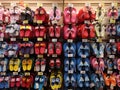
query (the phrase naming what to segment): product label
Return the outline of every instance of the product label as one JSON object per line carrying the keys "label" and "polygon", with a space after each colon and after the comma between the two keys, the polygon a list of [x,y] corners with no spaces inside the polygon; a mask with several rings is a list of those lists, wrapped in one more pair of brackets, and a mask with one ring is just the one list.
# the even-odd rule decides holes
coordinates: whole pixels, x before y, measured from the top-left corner
{"label": "product label", "polygon": [[43,72],[38,72],[38,75],[43,75]]}
{"label": "product label", "polygon": [[29,54],[24,54],[24,57],[27,58],[29,57]]}
{"label": "product label", "polygon": [[29,38],[23,38],[23,41],[29,41]]}
{"label": "product label", "polygon": [[3,41],[3,38],[0,38],[0,41]]}
{"label": "product label", "polygon": [[16,38],[10,38],[11,41],[16,41]]}
{"label": "product label", "polygon": [[57,42],[57,39],[52,39],[52,42]]}
{"label": "product label", "polygon": [[72,43],[74,41],[72,39],[68,39],[67,42]]}
{"label": "product label", "polygon": [[37,38],[37,41],[43,41],[43,38]]}

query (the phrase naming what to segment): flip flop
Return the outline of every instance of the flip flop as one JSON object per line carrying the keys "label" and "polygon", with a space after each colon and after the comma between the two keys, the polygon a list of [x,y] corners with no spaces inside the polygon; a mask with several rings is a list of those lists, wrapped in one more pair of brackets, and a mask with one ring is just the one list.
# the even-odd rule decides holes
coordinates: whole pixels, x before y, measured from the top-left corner
{"label": "flip flop", "polygon": [[56,82],[56,89],[60,89],[62,86],[62,79],[63,81],[62,77],[63,79],[62,74],[63,73],[59,72],[57,73]]}
{"label": "flip flop", "polygon": [[71,58],[70,66],[70,70],[74,71],[72,72],[76,71],[76,59],[75,58]]}
{"label": "flip flop", "polygon": [[64,71],[67,72],[68,72],[69,68],[69,65],[70,63],[68,58],[65,58],[64,63]]}
{"label": "flip flop", "polygon": [[33,76],[31,75],[27,77],[26,80],[26,88],[30,88],[33,82]]}
{"label": "flip flop", "polygon": [[24,59],[22,61],[22,67],[23,71],[26,71],[27,69],[27,65],[26,67],[27,61],[28,60]]}
{"label": "flip flop", "polygon": [[120,59],[118,59],[117,62],[117,69],[120,70]]}
{"label": "flip flop", "polygon": [[50,55],[54,54],[54,44],[53,43],[49,43],[48,46],[48,54]]}
{"label": "flip flop", "polygon": [[39,85],[39,90],[42,90],[44,85],[45,80],[45,76],[43,75],[44,76],[40,76],[39,81],[40,82]]}
{"label": "flip flop", "polygon": [[99,70],[99,66],[98,62],[96,58],[92,58],[91,61],[92,67],[97,70]]}
{"label": "flip flop", "polygon": [[60,69],[61,65],[61,62],[59,58],[57,58],[55,64],[56,62],[56,68]]}
{"label": "flip flop", "polygon": [[84,63],[85,69],[85,71],[89,71],[90,69],[90,60],[87,58],[86,58]]}
{"label": "flip flop", "polygon": [[34,70],[38,72],[39,70],[40,72],[40,60],[38,59],[36,59],[35,63]]}
{"label": "flip flop", "polygon": [[78,74],[77,77],[77,83],[78,87],[83,88],[84,84],[83,85],[84,79],[82,75],[83,74]]}
{"label": "flip flop", "polygon": [[81,58],[78,58],[77,61],[77,68],[80,72],[81,71],[83,66],[84,66],[84,63],[83,63]]}
{"label": "flip flop", "polygon": [[113,75],[110,75],[110,80],[111,86],[115,87],[116,85],[116,79],[115,75],[111,74]]}
{"label": "flip flop", "polygon": [[110,81],[110,77],[105,74],[103,75],[105,82],[105,83],[106,86],[110,86],[111,82]]}
{"label": "flip flop", "polygon": [[13,63],[15,64],[14,66],[14,70],[16,73],[19,69],[20,63],[20,59],[15,59],[17,60]]}
{"label": "flip flop", "polygon": [[35,43],[35,47],[34,45],[35,49],[35,54],[39,55],[40,52],[39,49],[40,44],[39,43]]}
{"label": "flip flop", "polygon": [[70,76],[69,78],[68,73],[65,73],[64,76],[64,83],[65,87],[68,87],[70,82]]}
{"label": "flip flop", "polygon": [[55,62],[52,58],[49,63],[50,67],[50,68],[54,69],[55,65]]}
{"label": "flip flop", "polygon": [[12,71],[14,70],[13,63],[14,65],[14,62],[12,58],[9,63],[9,70]]}
{"label": "flip flop", "polygon": [[117,24],[117,28],[116,26],[117,30],[117,36],[120,36],[120,24]]}
{"label": "flip flop", "polygon": [[32,65],[33,63],[32,59],[28,59],[27,62],[27,70],[30,71],[32,69]]}
{"label": "flip flop", "polygon": [[77,78],[76,74],[72,74],[71,79],[71,86],[74,87],[76,86]]}
{"label": "flip flop", "polygon": [[56,53],[57,55],[61,55],[62,49],[62,44],[59,42],[58,41],[55,45]]}
{"label": "flip flop", "polygon": [[54,73],[51,73],[50,78],[50,86],[52,90],[54,90],[56,85],[56,79]]}
{"label": "flip flop", "polygon": [[19,76],[16,77],[16,82],[15,83],[16,87],[20,87],[21,85],[21,77]]}
{"label": "flip flop", "polygon": [[10,86],[11,88],[15,87],[15,77],[14,76],[10,78]]}
{"label": "flip flop", "polygon": [[73,56],[73,58],[76,54],[76,47],[75,43],[64,43],[63,47],[64,51],[65,58],[66,56],[67,58],[69,54],[72,54]]}
{"label": "flip flop", "polygon": [[88,75],[86,74],[82,75],[84,76],[84,81],[85,79],[84,83],[85,87],[90,87],[90,79]]}
{"label": "flip flop", "polygon": [[77,17],[77,13],[75,8],[73,7],[66,7],[64,11],[64,16],[63,14],[64,20],[65,25],[66,24],[70,24],[71,23],[72,24],[76,23]]}
{"label": "flip flop", "polygon": [[96,88],[100,88],[100,81],[98,75],[94,74],[91,74],[91,78],[92,84],[93,82]]}
{"label": "flip flop", "polygon": [[36,75],[34,82],[34,89],[39,89],[39,78],[41,77],[37,76]]}
{"label": "flip flop", "polygon": [[49,35],[50,37],[54,37],[54,28],[55,27],[51,26],[49,28]]}
{"label": "flip flop", "polygon": [[116,78],[118,88],[119,86],[120,88],[120,75],[117,75]]}
{"label": "flip flop", "polygon": [[44,54],[45,53],[46,45],[44,42],[42,43],[40,43],[40,49],[39,47],[40,51],[39,49],[40,53],[40,54]]}
{"label": "flip flop", "polygon": [[44,59],[42,59],[41,64],[41,71],[44,72],[46,68],[46,60]]}
{"label": "flip flop", "polygon": [[20,27],[20,37],[23,38],[25,34],[25,27],[26,26],[22,25]]}
{"label": "flip flop", "polygon": [[39,27],[37,25],[35,28],[35,37],[39,37],[40,35],[39,31]]}
{"label": "flip flop", "polygon": [[27,77],[23,76],[22,77],[21,83],[22,82],[21,86],[24,88],[26,87],[26,83]]}
{"label": "flip flop", "polygon": [[105,64],[103,59],[101,58],[99,58],[99,66],[101,71],[104,71],[105,67]]}
{"label": "flip flop", "polygon": [[46,34],[46,28],[43,26],[42,26],[38,29],[40,29],[39,34],[40,32],[39,36],[41,37],[44,37]]}
{"label": "flip flop", "polygon": [[103,88],[105,86],[105,82],[102,74],[99,74],[100,81],[99,85],[100,83],[100,88]]}
{"label": "flip flop", "polygon": [[61,35],[61,27],[60,26],[56,26],[55,33],[55,35],[58,39]]}

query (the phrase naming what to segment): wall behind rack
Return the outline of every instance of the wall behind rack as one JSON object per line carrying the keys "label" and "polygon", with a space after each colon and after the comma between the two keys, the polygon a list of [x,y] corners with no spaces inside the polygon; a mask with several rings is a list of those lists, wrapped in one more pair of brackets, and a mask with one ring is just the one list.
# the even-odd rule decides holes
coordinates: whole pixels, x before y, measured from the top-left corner
{"label": "wall behind rack", "polygon": [[[74,7],[78,8],[76,9],[78,10],[85,5],[86,2],[92,3],[91,4],[95,9],[99,3],[104,3],[105,8],[110,8],[108,7],[112,4],[110,3],[118,3],[118,6],[120,6],[120,0],[24,0],[24,3],[26,3],[34,10],[38,7],[37,4],[38,3],[42,3],[46,10],[49,11],[52,6],[52,3],[58,3],[58,5],[62,11],[64,5],[65,8],[66,7],[68,3],[72,3],[74,6]],[[0,4],[1,3],[5,6],[9,8],[11,4],[12,2],[13,4],[13,2],[18,4],[19,2],[19,0],[0,0]],[[64,1],[64,4],[63,3]]]}

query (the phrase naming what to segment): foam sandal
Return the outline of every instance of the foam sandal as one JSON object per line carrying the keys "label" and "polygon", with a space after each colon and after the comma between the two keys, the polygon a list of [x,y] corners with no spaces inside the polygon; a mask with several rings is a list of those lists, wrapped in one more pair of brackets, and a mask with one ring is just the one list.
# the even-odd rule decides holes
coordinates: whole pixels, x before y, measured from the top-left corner
{"label": "foam sandal", "polygon": [[57,73],[56,82],[56,89],[60,89],[62,85],[62,73],[60,72]]}
{"label": "foam sandal", "polygon": [[40,54],[39,48],[40,44],[38,43],[36,43],[35,46],[35,54],[38,54],[36,55]]}
{"label": "foam sandal", "polygon": [[54,54],[54,44],[53,43],[49,43],[48,46],[48,54],[50,55]]}
{"label": "foam sandal", "polygon": [[23,71],[26,71],[27,69],[27,65],[26,67],[27,61],[28,60],[24,59],[22,61],[22,67]]}
{"label": "foam sandal", "polygon": [[82,75],[83,74],[78,74],[77,77],[77,83],[78,87],[83,88],[84,84],[83,85],[84,79]]}
{"label": "foam sandal", "polygon": [[52,67],[52,70],[55,66],[55,62],[52,58],[49,63],[51,69]]}
{"label": "foam sandal", "polygon": [[61,66],[61,62],[59,58],[57,58],[55,64],[56,62],[56,68],[58,68],[58,70]]}
{"label": "foam sandal", "polygon": [[76,59],[74,58],[72,58],[70,64],[70,70],[74,71],[72,72],[76,71]]}
{"label": "foam sandal", "polygon": [[57,55],[61,55],[62,49],[62,44],[59,42],[58,41],[55,45],[56,53]]}
{"label": "foam sandal", "polygon": [[46,68],[46,60],[44,59],[42,59],[41,64],[41,71],[44,72]]}
{"label": "foam sandal", "polygon": [[42,43],[40,43],[40,51],[39,49],[40,53],[40,54],[44,54],[45,53],[46,45],[44,42]]}
{"label": "foam sandal", "polygon": [[39,89],[39,76],[36,76],[34,82],[34,89]]}
{"label": "foam sandal", "polygon": [[16,84],[15,82],[16,86],[16,87],[20,87],[21,85],[21,78],[22,77],[18,76],[16,78]]}
{"label": "foam sandal", "polygon": [[29,72],[32,68],[32,63],[33,63],[32,59],[28,59],[27,62],[27,69]]}
{"label": "foam sandal", "polygon": [[15,87],[15,77],[11,77],[10,80],[10,86],[11,88]]}
{"label": "foam sandal", "polygon": [[52,74],[51,72],[50,79],[50,86],[52,90],[54,90],[56,86],[56,79],[53,72]]}
{"label": "foam sandal", "polygon": [[45,80],[45,76],[43,74],[41,77],[40,75],[39,82],[40,82],[39,85],[39,90],[42,90],[44,85]]}
{"label": "foam sandal", "polygon": [[69,65],[70,63],[68,58],[67,57],[64,61],[64,71],[66,71],[66,73],[69,69]]}

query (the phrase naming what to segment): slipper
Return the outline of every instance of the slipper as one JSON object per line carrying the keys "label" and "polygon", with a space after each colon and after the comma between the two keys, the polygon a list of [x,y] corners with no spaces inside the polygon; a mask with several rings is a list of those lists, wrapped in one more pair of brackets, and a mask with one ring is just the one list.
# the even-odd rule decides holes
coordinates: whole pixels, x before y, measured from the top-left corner
{"label": "slipper", "polygon": [[48,54],[50,55],[54,54],[54,44],[53,43],[49,43],[48,46]]}
{"label": "slipper", "polygon": [[84,76],[84,81],[85,79],[84,83],[85,87],[90,87],[90,79],[88,75],[86,74],[82,75]]}
{"label": "slipper", "polygon": [[16,77],[16,83],[15,81],[16,87],[20,87],[21,85],[21,77],[19,76]]}
{"label": "slipper", "polygon": [[75,58],[71,58],[70,66],[70,70],[74,71],[72,72],[76,71],[76,59]]}
{"label": "slipper", "polygon": [[77,83],[78,87],[83,88],[84,84],[83,85],[84,79],[82,75],[83,74],[78,74],[77,77]]}
{"label": "slipper", "polygon": [[60,69],[61,65],[61,60],[58,58],[57,57],[55,64],[56,62],[56,68]]}
{"label": "slipper", "polygon": [[34,30],[35,32],[35,36],[38,37],[40,36],[39,33],[40,35],[39,31],[39,27],[38,26],[34,28],[36,29]]}
{"label": "slipper", "polygon": [[46,49],[46,45],[43,41],[43,43],[40,43],[40,51],[39,49],[40,53],[40,54],[44,54]]}
{"label": "slipper", "polygon": [[30,26],[26,26],[25,34],[24,37],[30,38],[32,33],[32,27]]}
{"label": "slipper", "polygon": [[51,69],[53,69],[55,66],[55,62],[52,58],[49,63]]}
{"label": "slipper", "polygon": [[103,59],[101,58],[99,58],[99,65],[100,71],[104,71],[105,67],[105,64]]}
{"label": "slipper", "polygon": [[41,71],[44,72],[46,68],[46,60],[44,59],[42,59],[41,64]]}
{"label": "slipper", "polygon": [[101,34],[101,27],[100,23],[96,23],[95,25],[95,29],[97,37],[100,37],[101,36],[100,32]]}
{"label": "slipper", "polygon": [[64,61],[64,71],[68,72],[69,68],[69,65],[70,63],[68,58],[67,57]]}
{"label": "slipper", "polygon": [[99,81],[100,88],[103,88],[105,86],[105,82],[102,74],[99,74],[100,82]]}
{"label": "slipper", "polygon": [[27,65],[26,67],[27,61],[28,60],[24,59],[22,61],[22,67],[23,71],[26,71],[27,69]]}
{"label": "slipper", "polygon": [[62,44],[59,42],[58,41],[55,45],[56,53],[57,55],[61,55],[62,49]]}
{"label": "slipper", "polygon": [[14,62],[14,70],[16,73],[19,69],[20,63],[20,59],[16,59]]}
{"label": "slipper", "polygon": [[6,24],[10,23],[10,14],[8,9],[5,9],[3,15],[3,22]]}
{"label": "slipper", "polygon": [[78,58],[77,61],[77,70],[81,71],[83,66],[84,66],[84,63],[83,63],[81,58]]}
{"label": "slipper", "polygon": [[77,19],[77,12],[75,8],[73,7],[66,7],[64,10],[64,16],[63,14],[64,19],[64,23],[67,24],[75,24]]}
{"label": "slipper", "polygon": [[118,59],[117,62],[117,69],[120,70],[120,59]]}

